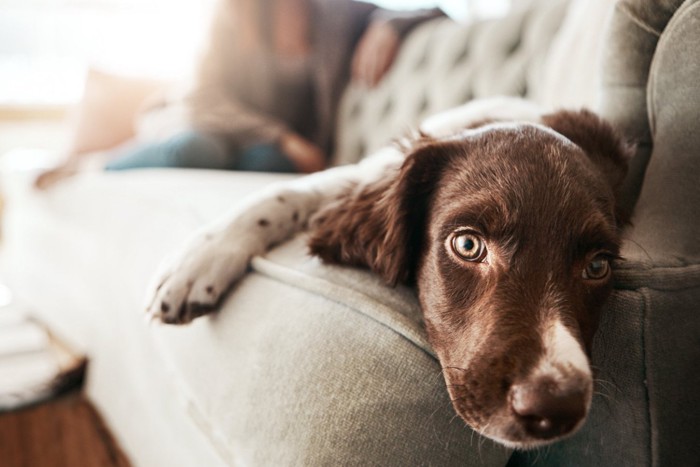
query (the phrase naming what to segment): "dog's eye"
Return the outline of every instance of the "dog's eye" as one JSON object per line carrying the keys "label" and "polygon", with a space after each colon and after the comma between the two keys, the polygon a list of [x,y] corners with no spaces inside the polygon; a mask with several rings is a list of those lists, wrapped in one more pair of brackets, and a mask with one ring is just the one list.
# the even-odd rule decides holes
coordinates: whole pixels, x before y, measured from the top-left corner
{"label": "dog's eye", "polygon": [[470,232],[464,232],[453,235],[451,245],[455,254],[465,260],[474,262],[481,261],[485,258],[487,250],[483,241],[478,235]]}
{"label": "dog's eye", "polygon": [[610,271],[610,262],[606,257],[598,256],[588,263],[584,269],[582,275],[583,279],[588,280],[600,280],[605,278],[609,275]]}

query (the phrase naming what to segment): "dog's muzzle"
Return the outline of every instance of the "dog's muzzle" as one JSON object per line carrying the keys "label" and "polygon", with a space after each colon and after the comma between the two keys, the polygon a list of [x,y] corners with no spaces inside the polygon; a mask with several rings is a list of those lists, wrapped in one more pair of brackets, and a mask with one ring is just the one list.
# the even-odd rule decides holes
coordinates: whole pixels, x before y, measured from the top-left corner
{"label": "dog's muzzle", "polygon": [[542,377],[530,382],[513,385],[510,391],[510,406],[517,421],[528,436],[541,440],[546,440],[561,437],[573,431],[583,420],[587,412],[589,396],[587,389],[582,387],[570,388],[563,388],[550,378]]}

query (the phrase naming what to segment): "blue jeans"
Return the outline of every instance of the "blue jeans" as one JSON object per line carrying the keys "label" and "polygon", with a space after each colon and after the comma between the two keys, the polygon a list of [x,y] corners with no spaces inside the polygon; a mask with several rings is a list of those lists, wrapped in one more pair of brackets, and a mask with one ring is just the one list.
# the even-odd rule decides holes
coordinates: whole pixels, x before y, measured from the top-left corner
{"label": "blue jeans", "polygon": [[162,168],[169,167],[271,172],[296,172],[296,168],[276,143],[263,143],[250,146],[237,151],[231,151],[223,138],[194,131],[189,131],[178,134],[163,142],[145,145],[129,152],[108,163],[104,170],[124,170],[140,168]]}

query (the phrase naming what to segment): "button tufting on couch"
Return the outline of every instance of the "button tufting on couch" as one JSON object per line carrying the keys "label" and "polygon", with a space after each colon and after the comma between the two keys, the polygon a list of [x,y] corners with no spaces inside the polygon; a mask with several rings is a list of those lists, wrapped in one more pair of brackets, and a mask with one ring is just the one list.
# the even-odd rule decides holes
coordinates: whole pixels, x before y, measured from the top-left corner
{"label": "button tufting on couch", "polygon": [[406,40],[391,70],[377,88],[368,91],[361,86],[350,86],[344,94],[338,117],[338,138],[334,162],[340,164],[356,162],[367,154],[406,132],[427,116],[463,103],[471,99],[501,95],[533,97],[538,89],[549,44],[557,31],[568,4],[567,0],[533,1],[525,8],[518,8],[506,18],[477,21],[467,26],[455,24],[448,19],[432,21],[418,27]]}

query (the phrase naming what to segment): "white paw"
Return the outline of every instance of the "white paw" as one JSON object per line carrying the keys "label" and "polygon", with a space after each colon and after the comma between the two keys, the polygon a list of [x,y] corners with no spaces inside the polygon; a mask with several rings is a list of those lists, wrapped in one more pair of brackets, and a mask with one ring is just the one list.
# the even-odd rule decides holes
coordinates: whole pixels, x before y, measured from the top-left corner
{"label": "white paw", "polygon": [[171,324],[184,324],[215,309],[231,286],[245,273],[256,248],[251,248],[251,242],[244,238],[232,239],[221,232],[200,234],[191,241],[182,250],[165,261],[160,273],[156,275],[148,295],[149,299],[146,311],[152,318]]}

